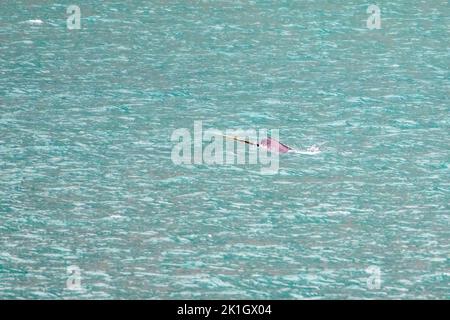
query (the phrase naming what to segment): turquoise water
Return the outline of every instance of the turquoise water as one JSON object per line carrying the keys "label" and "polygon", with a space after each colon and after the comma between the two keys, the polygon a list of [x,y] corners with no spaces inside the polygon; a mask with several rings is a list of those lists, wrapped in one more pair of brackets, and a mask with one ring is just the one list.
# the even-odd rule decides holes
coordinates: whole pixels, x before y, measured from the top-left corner
{"label": "turquoise water", "polygon": [[[122,298],[171,299],[297,299],[450,298],[450,205],[449,158],[450,144],[449,94],[450,90],[449,9],[448,1],[376,1],[381,10],[381,29],[367,29],[366,1],[127,1],[81,1],[81,30],[66,29],[66,7],[74,1],[12,1],[1,3],[0,28],[0,299]],[[321,152],[313,155],[281,154],[279,174],[263,175],[255,165],[173,165],[171,134],[176,128],[192,129],[194,120],[202,120],[204,128],[259,128],[280,129],[280,140],[302,151],[315,144]],[[81,269],[81,291],[67,289],[67,267],[74,265]],[[368,286],[369,266],[380,268],[379,287]]]}

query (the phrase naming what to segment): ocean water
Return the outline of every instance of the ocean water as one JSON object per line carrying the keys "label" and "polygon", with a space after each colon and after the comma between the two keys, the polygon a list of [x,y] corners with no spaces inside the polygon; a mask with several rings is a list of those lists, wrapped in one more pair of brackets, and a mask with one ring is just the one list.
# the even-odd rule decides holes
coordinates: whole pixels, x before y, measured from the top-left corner
{"label": "ocean water", "polygon": [[[450,6],[448,1],[376,1],[381,11],[381,29],[368,29],[367,1],[193,1],[27,1],[2,1],[0,13],[0,299],[377,299],[450,299],[450,107],[449,103],[450,83]],[[261,174],[259,165],[175,165],[171,159],[173,131],[180,128],[193,129],[194,121],[203,121],[204,129],[260,128],[279,129],[281,141],[302,151],[317,145],[320,151],[313,154],[281,154],[278,174]],[[81,30],[68,30],[66,8],[75,3],[81,8]]]}

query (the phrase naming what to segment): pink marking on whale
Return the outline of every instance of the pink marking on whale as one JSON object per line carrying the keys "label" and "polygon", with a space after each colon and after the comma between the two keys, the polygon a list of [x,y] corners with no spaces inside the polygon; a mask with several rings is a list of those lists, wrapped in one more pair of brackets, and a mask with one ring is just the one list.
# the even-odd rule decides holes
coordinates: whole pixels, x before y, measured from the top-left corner
{"label": "pink marking on whale", "polygon": [[281,153],[286,153],[291,150],[293,149],[288,146],[283,144],[276,140],[271,138],[266,138],[268,139],[262,139],[258,146],[262,146],[266,148],[271,151],[275,151]]}

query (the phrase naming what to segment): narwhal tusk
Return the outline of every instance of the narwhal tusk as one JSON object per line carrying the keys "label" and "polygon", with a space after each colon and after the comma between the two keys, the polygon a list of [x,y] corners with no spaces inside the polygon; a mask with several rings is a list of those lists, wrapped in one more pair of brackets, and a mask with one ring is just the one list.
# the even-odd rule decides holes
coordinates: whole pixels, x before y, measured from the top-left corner
{"label": "narwhal tusk", "polygon": [[256,143],[246,140],[241,139],[235,136],[231,136],[223,135],[226,139],[234,140],[259,147],[263,147],[271,151],[275,151],[281,153],[286,153],[291,150],[293,150],[292,148],[272,138],[270,138],[262,139],[260,143]]}

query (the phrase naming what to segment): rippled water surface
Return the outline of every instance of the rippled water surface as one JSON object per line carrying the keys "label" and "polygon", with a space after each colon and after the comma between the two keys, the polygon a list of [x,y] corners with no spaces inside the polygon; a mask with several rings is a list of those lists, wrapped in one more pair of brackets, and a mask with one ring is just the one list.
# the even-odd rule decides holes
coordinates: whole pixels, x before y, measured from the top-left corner
{"label": "rippled water surface", "polygon": [[[76,1],[20,1],[2,1],[0,24],[0,299],[23,298],[114,298],[191,299],[244,298],[257,299],[338,298],[450,298],[450,204],[450,108],[449,103],[450,81],[450,4],[446,1],[376,1],[381,10],[381,29],[369,30],[366,25],[368,3],[363,1],[163,1],[81,1],[81,30],[66,29],[66,7]],[[262,175],[258,165],[173,165],[171,134],[177,128],[193,129],[194,120],[202,120],[204,128],[279,128],[282,141],[302,151],[315,144],[321,151],[315,155],[281,154],[279,174]],[[81,269],[81,292],[66,288],[68,265]],[[381,271],[379,287],[372,282],[374,269]]]}

